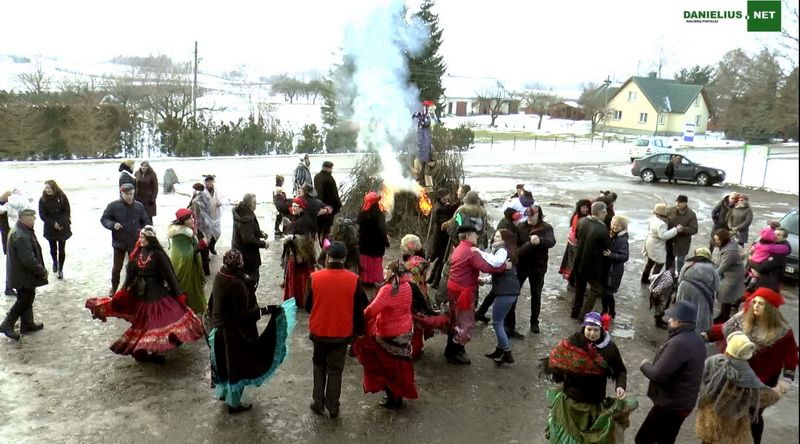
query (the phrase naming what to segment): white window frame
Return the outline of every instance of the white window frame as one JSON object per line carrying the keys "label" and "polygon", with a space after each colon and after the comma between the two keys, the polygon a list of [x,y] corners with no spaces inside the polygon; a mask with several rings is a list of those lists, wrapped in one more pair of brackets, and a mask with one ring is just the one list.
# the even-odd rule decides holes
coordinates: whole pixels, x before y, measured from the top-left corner
{"label": "white window frame", "polygon": [[628,102],[632,102],[636,101],[637,97],[637,92],[635,91],[629,91],[628,96]]}
{"label": "white window frame", "polygon": [[639,114],[639,118],[638,123],[642,123],[643,124],[647,123],[648,113],[644,112],[640,112]]}
{"label": "white window frame", "polygon": [[613,113],[612,120],[613,120],[617,121],[622,120],[622,111],[620,110],[614,110]]}
{"label": "white window frame", "polygon": [[662,113],[659,113],[658,116],[658,124],[661,125],[665,124],[665,120],[666,114]]}

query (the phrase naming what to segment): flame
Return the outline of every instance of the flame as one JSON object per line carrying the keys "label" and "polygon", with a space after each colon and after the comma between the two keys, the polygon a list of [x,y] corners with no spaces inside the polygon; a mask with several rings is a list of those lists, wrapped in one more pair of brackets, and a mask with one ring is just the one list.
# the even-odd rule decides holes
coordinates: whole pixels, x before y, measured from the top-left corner
{"label": "flame", "polygon": [[381,211],[386,213],[391,214],[394,204],[394,197],[396,192],[396,188],[388,186],[384,184],[381,191],[382,198],[379,202],[379,204]]}
{"label": "flame", "polygon": [[420,187],[418,194],[419,195],[418,206],[419,210],[424,216],[428,216],[431,213],[433,206],[432,202],[425,189],[425,188]]}

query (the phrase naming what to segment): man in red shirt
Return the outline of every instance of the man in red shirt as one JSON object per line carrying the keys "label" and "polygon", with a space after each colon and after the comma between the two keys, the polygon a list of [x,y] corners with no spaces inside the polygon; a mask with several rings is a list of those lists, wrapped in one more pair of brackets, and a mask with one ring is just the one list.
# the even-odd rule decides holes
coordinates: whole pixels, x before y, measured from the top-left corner
{"label": "man in red shirt", "polygon": [[309,336],[313,343],[314,348],[312,360],[314,381],[311,410],[317,414],[323,414],[326,408],[332,419],[338,417],[342,374],[346,357],[347,343],[354,337],[364,335],[365,323],[363,314],[367,299],[357,275],[343,267],[347,254],[347,247],[341,242],[336,241],[331,244],[326,253],[326,268],[311,274],[309,287],[305,308],[310,313],[309,322]]}
{"label": "man in red shirt", "polygon": [[475,223],[466,220],[458,229],[459,244],[451,254],[449,277],[447,284],[447,291],[450,319],[450,325],[447,344],[444,355],[448,363],[458,365],[469,365],[471,362],[465,351],[465,345],[470,341],[475,325],[475,304],[477,293],[479,273],[500,273],[510,266],[510,262],[498,267],[493,267],[483,260],[478,252],[471,249],[477,245],[478,239],[478,228]]}

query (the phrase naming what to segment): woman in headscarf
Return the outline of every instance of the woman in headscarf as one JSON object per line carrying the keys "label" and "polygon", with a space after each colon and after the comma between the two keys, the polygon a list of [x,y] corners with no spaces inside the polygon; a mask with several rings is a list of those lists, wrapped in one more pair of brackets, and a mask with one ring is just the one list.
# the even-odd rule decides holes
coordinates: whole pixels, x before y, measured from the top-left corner
{"label": "woman in headscarf", "polygon": [[298,306],[305,306],[305,300],[310,274],[314,271],[317,257],[316,250],[317,243],[316,238],[317,229],[313,219],[316,215],[307,213],[308,204],[303,197],[295,197],[292,202],[290,210],[294,218],[287,228],[287,234],[284,238],[284,249],[282,257],[285,271],[284,284],[284,300],[295,298]]}
{"label": "woman in headscarf", "polygon": [[410,282],[411,278],[400,261],[393,261],[387,265],[384,271],[385,283],[378,291],[376,296],[363,312],[367,325],[367,334],[355,342],[353,348],[355,354],[364,369],[363,388],[366,393],[386,392],[386,399],[381,405],[388,409],[398,409],[402,407],[402,398],[417,399],[418,395],[414,380],[414,370],[412,360],[412,336],[413,324],[411,311],[412,301],[412,288]]}
{"label": "woman in headscarf", "polygon": [[180,286],[187,296],[187,304],[197,315],[206,312],[207,302],[204,291],[206,281],[199,252],[207,247],[205,240],[199,241],[194,231],[195,221],[192,211],[181,207],[176,213],[176,218],[168,228],[168,236],[170,240],[170,251],[169,256]]}
{"label": "woman in headscarf", "polygon": [[131,321],[131,326],[123,333],[122,337],[111,345],[111,350],[118,354],[131,355],[138,361],[164,363],[164,353],[177,347],[183,343],[192,342],[204,337],[204,330],[202,322],[186,305],[186,295],[182,293],[170,261],[160,244],[152,226],[147,225],[141,231],[137,246],[132,253],[126,271],[126,279],[121,290],[117,291],[113,297],[92,298],[87,300],[86,306],[92,313],[93,317],[105,322],[107,317],[118,317]]}
{"label": "woman in headscarf", "polygon": [[570,219],[570,230],[567,244],[559,271],[570,287],[574,287],[574,276],[572,270],[574,264],[575,254],[577,243],[577,226],[581,219],[589,215],[592,202],[588,199],[582,199],[577,201],[574,211]]}
{"label": "woman in headscarf", "polygon": [[751,424],[756,421],[758,412],[776,403],[785,392],[783,386],[771,388],[761,382],[747,362],[752,357],[756,347],[742,331],[735,331],[726,338],[727,345],[724,353],[715,355],[706,359],[698,401],[698,409],[696,419],[696,435],[705,444],[747,444],[752,442]]}
{"label": "woman in headscarf", "polygon": [[[296,322],[296,307],[294,298],[287,300],[281,305],[258,306],[256,298],[245,281],[243,255],[237,250],[230,250],[223,256],[223,265],[215,277],[209,306],[211,331],[209,335],[209,343],[211,350],[211,361],[217,398],[226,402],[230,415],[248,410],[253,406],[240,402],[246,386],[259,387],[273,375],[287,356],[289,339]],[[272,315],[264,331],[259,334],[256,322],[267,313]]]}
{"label": "woman in headscarf", "polygon": [[383,281],[383,258],[386,248],[390,245],[386,227],[386,218],[380,204],[381,196],[375,192],[370,192],[364,198],[362,209],[358,214],[359,234],[360,276],[364,286],[373,287]]}
{"label": "woman in headscarf", "polygon": [[[635,400],[618,402],[625,399],[626,391],[627,372],[618,349],[607,330],[611,317],[602,317],[598,312],[589,312],[585,317],[580,331],[561,341],[540,363],[540,374],[546,375],[555,382],[562,384],[561,390],[549,390],[547,396],[551,409],[548,416],[546,436],[550,443],[616,443],[614,433],[621,434],[621,430],[615,430],[627,421],[627,413],[638,405]],[[616,386],[616,398],[606,398],[606,384],[608,379],[614,379]]]}
{"label": "woman in headscarf", "polygon": [[694,304],[697,308],[697,316],[694,329],[699,333],[707,331],[711,326],[715,299],[720,286],[720,282],[716,265],[711,262],[711,254],[707,248],[701,247],[695,250],[694,257],[688,259],[680,272],[676,301],[686,300]]}
{"label": "woman in headscarf", "polygon": [[[724,339],[734,332],[742,331],[756,347],[752,357],[747,362],[763,383],[771,388],[793,382],[798,361],[798,348],[793,331],[778,308],[786,302],[779,293],[767,288],[760,288],[747,295],[744,310],[735,314],[723,324],[715,324],[710,331],[700,334],[712,342],[717,342],[721,352],[727,347]],[[763,409],[759,409],[756,421],[752,425],[751,431],[755,444],[760,443],[764,427]]]}

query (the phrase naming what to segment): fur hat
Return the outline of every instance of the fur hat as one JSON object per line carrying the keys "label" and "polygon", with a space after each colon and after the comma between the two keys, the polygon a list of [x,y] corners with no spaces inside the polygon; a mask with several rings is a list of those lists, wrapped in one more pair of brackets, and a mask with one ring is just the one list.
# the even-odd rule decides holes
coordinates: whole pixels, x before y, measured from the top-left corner
{"label": "fur hat", "polygon": [[666,217],[667,215],[668,208],[666,204],[664,203],[659,203],[654,206],[653,213],[659,216]]}
{"label": "fur hat", "polygon": [[756,347],[749,339],[746,334],[740,331],[736,331],[727,336],[727,343],[725,353],[736,359],[743,360],[748,360],[752,357]]}

